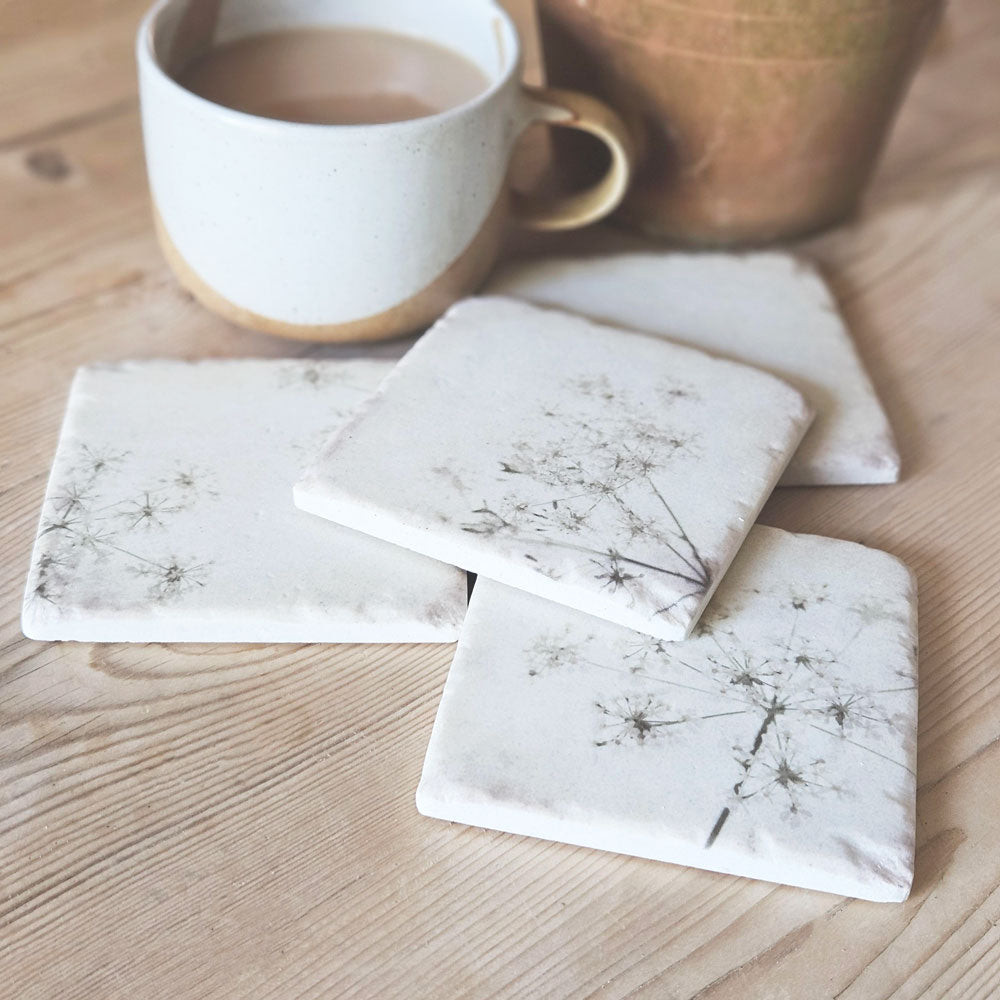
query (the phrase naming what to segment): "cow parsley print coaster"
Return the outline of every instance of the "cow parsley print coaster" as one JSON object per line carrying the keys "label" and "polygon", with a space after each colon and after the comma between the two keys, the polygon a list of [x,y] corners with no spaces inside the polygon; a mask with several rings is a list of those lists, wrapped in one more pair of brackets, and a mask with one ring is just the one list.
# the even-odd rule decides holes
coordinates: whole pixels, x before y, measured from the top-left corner
{"label": "cow parsley print coaster", "polygon": [[808,425],[811,414],[798,391],[770,375],[649,336],[597,325],[577,317],[502,298],[481,298],[459,303],[419,341],[355,418],[332,441],[295,491],[296,503],[313,513],[510,585],[667,640],[683,639],[693,626]]}
{"label": "cow parsley print coaster", "polygon": [[441,819],[874,900],[897,901],[907,897],[913,873],[917,701],[915,584],[907,568],[893,557],[856,544],[755,526],[689,641],[668,644],[480,578],[442,697],[416,798],[420,812]]}
{"label": "cow parsley print coaster", "polygon": [[561,258],[513,263],[492,282],[493,291],[543,305],[571,310],[598,320],[652,333],[769,371],[797,386],[816,411],[816,418],[782,476],[779,486],[894,483],[899,476],[899,458],[888,421],[831,295],[819,274],[795,258],[779,253],[732,254],[630,253],[588,258]]}
{"label": "cow parsley print coaster", "polygon": [[455,640],[466,606],[465,576],[455,569],[303,513],[294,506],[290,489],[310,454],[369,396],[393,365],[382,361],[238,361],[136,362],[80,369],[74,381],[40,521],[23,609],[23,630],[30,638],[99,641],[378,642]]}

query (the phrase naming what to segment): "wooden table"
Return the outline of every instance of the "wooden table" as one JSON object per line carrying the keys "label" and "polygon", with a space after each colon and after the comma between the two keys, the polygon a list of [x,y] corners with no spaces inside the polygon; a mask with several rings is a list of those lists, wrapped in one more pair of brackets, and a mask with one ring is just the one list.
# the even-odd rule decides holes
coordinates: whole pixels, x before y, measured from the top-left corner
{"label": "wooden table", "polygon": [[914,892],[904,905],[873,904],[437,822],[418,816],[412,798],[452,647],[63,645],[25,641],[17,626],[23,579],[66,391],[75,366],[92,360],[155,356],[310,355],[317,349],[240,331],[206,313],[176,286],[153,243],[140,142],[131,43],[144,0],[8,0],[0,5],[0,471],[0,532],[3,540],[0,686],[0,996],[15,998],[121,998],[490,997],[823,998],[995,997],[1000,994],[1000,605],[1000,328],[1000,9],[995,0],[956,0],[909,97],[861,219],[801,247],[830,277],[898,433],[905,465],[903,482],[894,487],[781,490],[764,510],[764,523],[864,541],[904,557],[920,577],[921,627],[918,842]]}

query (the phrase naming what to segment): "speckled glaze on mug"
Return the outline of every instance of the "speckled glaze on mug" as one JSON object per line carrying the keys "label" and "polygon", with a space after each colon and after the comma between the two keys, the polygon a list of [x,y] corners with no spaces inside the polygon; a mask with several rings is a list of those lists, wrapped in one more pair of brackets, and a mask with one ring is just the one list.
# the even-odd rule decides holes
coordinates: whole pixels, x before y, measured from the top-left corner
{"label": "speckled glaze on mug", "polygon": [[[157,230],[164,253],[182,284],[210,309],[239,324],[283,336],[330,341],[387,338],[422,327],[482,281],[495,260],[507,218],[531,228],[556,229],[587,225],[616,208],[630,179],[631,145],[625,125],[605,104],[575,92],[526,88],[520,84],[520,45],[511,19],[490,0],[381,0],[265,0],[250,5],[235,0],[160,0],[143,19],[137,42],[144,141]],[[169,72],[203,47],[267,31],[320,25],[375,29],[416,36],[448,47],[470,60],[486,74],[490,85],[468,103],[427,117],[375,125],[302,124],[259,117],[211,103],[180,87]],[[506,176],[514,144],[527,125],[540,121],[596,134],[610,150],[610,166],[602,178],[585,192],[541,204],[508,192]]]}

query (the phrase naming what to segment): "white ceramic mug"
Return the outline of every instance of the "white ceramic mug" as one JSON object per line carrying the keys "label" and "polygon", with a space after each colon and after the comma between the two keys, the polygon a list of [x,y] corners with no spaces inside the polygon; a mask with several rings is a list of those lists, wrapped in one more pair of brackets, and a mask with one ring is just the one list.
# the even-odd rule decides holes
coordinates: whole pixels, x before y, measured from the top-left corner
{"label": "white ceramic mug", "polygon": [[[281,335],[314,340],[356,340],[389,337],[423,327],[482,281],[496,259],[507,217],[530,228],[555,229],[586,225],[614,210],[624,194],[630,178],[631,149],[626,127],[608,106],[576,92],[525,88],[520,82],[521,60],[517,32],[504,10],[487,0],[160,0],[143,19],[137,44],[144,141],[158,235],[166,257],[183,285],[209,308],[242,325]],[[374,125],[303,124],[263,118],[214,104],[182,88],[168,72],[208,45],[277,29],[340,25],[406,34],[438,43],[468,58],[486,74],[490,86],[469,102],[429,117]],[[506,177],[515,141],[527,126],[538,121],[581,129],[602,138],[612,154],[606,176],[592,189],[544,203],[508,194]]]}

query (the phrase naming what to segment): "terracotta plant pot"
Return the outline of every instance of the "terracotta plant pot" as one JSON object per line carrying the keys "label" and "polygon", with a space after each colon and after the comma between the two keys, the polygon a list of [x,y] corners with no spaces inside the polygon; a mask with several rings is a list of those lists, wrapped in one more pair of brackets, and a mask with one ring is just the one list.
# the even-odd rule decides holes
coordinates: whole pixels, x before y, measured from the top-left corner
{"label": "terracotta plant pot", "polygon": [[631,121],[640,144],[640,168],[619,217],[646,233],[693,244],[722,245],[762,243],[802,234],[840,220],[855,209],[917,62],[939,18],[944,0],[538,0],[548,78],[554,84],[596,90]]}

